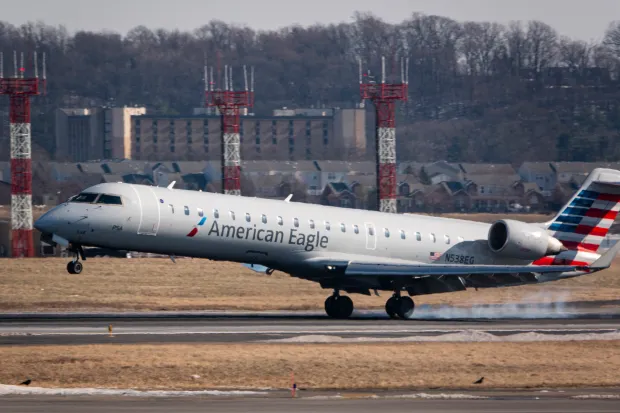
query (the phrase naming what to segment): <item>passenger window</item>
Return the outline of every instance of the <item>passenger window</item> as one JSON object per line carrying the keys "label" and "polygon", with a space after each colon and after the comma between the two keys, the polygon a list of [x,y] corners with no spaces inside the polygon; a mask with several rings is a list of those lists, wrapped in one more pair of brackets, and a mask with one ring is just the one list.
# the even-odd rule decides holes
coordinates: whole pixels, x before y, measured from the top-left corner
{"label": "passenger window", "polygon": [[417,241],[421,241],[421,234],[420,232],[416,232],[415,235],[416,235],[416,239]]}
{"label": "passenger window", "polygon": [[359,229],[358,225],[353,225],[353,229],[355,234],[359,234]]}
{"label": "passenger window", "polygon": [[314,230],[315,226],[314,220],[309,220],[309,226],[312,230],[313,228]]}
{"label": "passenger window", "polygon": [[251,222],[251,217],[249,213],[246,213],[245,216],[247,222]]}
{"label": "passenger window", "polygon": [[261,218],[262,222],[262,223],[266,224],[267,222],[267,216],[263,214]]}
{"label": "passenger window", "polygon": [[70,199],[70,202],[83,203],[93,203],[99,194],[93,193],[82,193]]}
{"label": "passenger window", "polygon": [[283,225],[283,218],[280,216],[278,216],[277,219],[278,225]]}
{"label": "passenger window", "polygon": [[406,239],[406,235],[404,230],[400,230],[400,233],[401,239]]}
{"label": "passenger window", "polygon": [[229,211],[229,214],[232,220],[235,220],[235,213],[233,211]]}
{"label": "passenger window", "polygon": [[188,206],[185,206],[184,209],[185,215],[190,215],[190,210]]}
{"label": "passenger window", "polygon": [[450,237],[448,235],[444,235],[445,242],[446,244],[450,244]]}
{"label": "passenger window", "polygon": [[328,232],[330,229],[330,223],[327,221],[324,222],[325,226],[325,228]]}
{"label": "passenger window", "polygon": [[[218,219],[219,217],[219,211],[216,209],[214,209],[213,212],[214,218]],[[233,215],[233,220],[234,218],[234,213]]]}
{"label": "passenger window", "polygon": [[293,221],[295,227],[299,227],[299,222],[298,218],[294,218]]}
{"label": "passenger window", "polygon": [[197,208],[197,210],[199,217],[203,217],[204,215],[204,213],[202,209],[201,208]]}
{"label": "passenger window", "polygon": [[372,236],[374,236],[374,227],[368,227],[368,234]]}
{"label": "passenger window", "polygon": [[174,213],[174,208],[173,204],[169,204],[170,210],[171,208],[171,213]]}
{"label": "passenger window", "polygon": [[437,242],[436,241],[435,235],[434,233],[430,233],[430,238],[433,243]]}
{"label": "passenger window", "polygon": [[122,205],[122,201],[120,196],[103,194],[97,199],[97,204]]}
{"label": "passenger window", "polygon": [[343,223],[340,224],[341,230],[342,232],[346,232],[346,225]]}
{"label": "passenger window", "polygon": [[384,228],[384,234],[386,238],[389,238],[390,234],[389,230],[386,228]]}

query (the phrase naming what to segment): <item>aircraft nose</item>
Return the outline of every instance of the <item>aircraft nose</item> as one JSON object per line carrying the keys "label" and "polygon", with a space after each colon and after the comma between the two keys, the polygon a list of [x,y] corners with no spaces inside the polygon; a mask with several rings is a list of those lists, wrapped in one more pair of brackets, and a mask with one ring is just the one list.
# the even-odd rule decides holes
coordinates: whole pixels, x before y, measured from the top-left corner
{"label": "aircraft nose", "polygon": [[57,222],[56,212],[55,214],[56,207],[46,213],[36,220],[34,224],[34,228],[44,233],[52,233],[56,232]]}

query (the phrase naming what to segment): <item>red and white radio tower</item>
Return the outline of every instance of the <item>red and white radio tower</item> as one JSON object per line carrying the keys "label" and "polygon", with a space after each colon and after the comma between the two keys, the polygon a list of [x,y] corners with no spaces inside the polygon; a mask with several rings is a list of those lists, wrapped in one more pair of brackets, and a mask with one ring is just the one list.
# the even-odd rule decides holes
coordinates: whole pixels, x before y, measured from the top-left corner
{"label": "red and white radio tower", "polygon": [[42,82],[39,78],[37,59],[37,53],[34,54],[34,77],[25,77],[24,56],[22,52],[18,71],[17,53],[14,51],[14,70],[13,77],[4,78],[3,65],[3,55],[0,51],[0,95],[10,95],[10,115],[11,193],[11,217],[12,237],[11,248],[13,257],[34,257],[34,252],[32,232],[33,226],[32,203],[31,135],[30,110],[30,96],[38,95],[45,90],[46,75],[45,62],[45,53],[43,53],[42,72]]}
{"label": "red and white radio tower", "polygon": [[241,195],[240,181],[241,167],[240,144],[240,110],[244,107],[252,107],[254,102],[254,67],[251,68],[251,74],[250,87],[248,87],[248,80],[246,66],[243,66],[244,82],[244,91],[235,91],[233,85],[233,76],[232,66],[224,66],[224,89],[214,88],[213,68],[208,68],[205,64],[205,91],[207,107],[217,107],[221,115],[221,142],[222,194]]}
{"label": "red and white radio tower", "polygon": [[380,84],[371,78],[370,72],[362,74],[362,63],[359,59],[359,73],[360,91],[362,100],[369,99],[374,103],[376,114],[376,137],[377,189],[377,204],[382,212],[397,213],[396,196],[397,192],[396,171],[395,113],[395,101],[407,101],[408,89],[408,59],[401,61],[401,83],[385,83],[385,58],[382,56],[382,68]]}

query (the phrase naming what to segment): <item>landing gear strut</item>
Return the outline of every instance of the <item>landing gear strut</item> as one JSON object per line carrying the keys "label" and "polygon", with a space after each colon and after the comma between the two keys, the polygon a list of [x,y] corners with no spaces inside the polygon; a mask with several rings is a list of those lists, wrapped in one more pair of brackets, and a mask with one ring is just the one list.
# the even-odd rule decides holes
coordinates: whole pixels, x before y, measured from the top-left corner
{"label": "landing gear strut", "polygon": [[79,245],[69,249],[74,255],[74,259],[67,264],[67,269],[68,273],[73,274],[80,274],[83,269],[83,264],[78,259],[86,260],[86,258],[82,247]]}
{"label": "landing gear strut", "polygon": [[333,318],[344,319],[348,318],[352,313],[354,308],[353,303],[350,297],[346,296],[340,296],[337,290],[333,295],[327,298],[325,302],[325,310],[328,316]]}
{"label": "landing gear strut", "polygon": [[413,300],[408,296],[401,297],[400,293],[396,292],[392,297],[387,300],[385,308],[387,313],[390,318],[398,318],[407,319],[413,314],[415,307]]}

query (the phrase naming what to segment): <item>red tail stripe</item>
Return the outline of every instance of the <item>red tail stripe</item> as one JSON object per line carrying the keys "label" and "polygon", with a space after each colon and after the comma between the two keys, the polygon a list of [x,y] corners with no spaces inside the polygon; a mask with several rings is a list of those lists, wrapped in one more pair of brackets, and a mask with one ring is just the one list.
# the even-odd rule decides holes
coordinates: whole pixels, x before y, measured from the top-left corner
{"label": "red tail stripe", "polygon": [[583,261],[578,261],[567,259],[560,259],[553,257],[544,257],[537,260],[532,263],[534,265],[565,265],[586,266],[590,263]]}
{"label": "red tail stripe", "polygon": [[612,211],[597,209],[588,209],[585,215],[587,217],[591,217],[605,219],[610,219],[615,220],[615,219],[617,215],[617,211]]}
{"label": "red tail stripe", "polygon": [[587,235],[602,236],[606,236],[607,233],[609,228],[595,227],[584,225],[578,225],[575,229],[575,233],[580,234]]}
{"label": "red tail stripe", "polygon": [[599,245],[595,244],[581,243],[582,242],[572,241],[562,241],[565,247],[571,250],[595,251],[599,248]]}
{"label": "red tail stripe", "polygon": [[600,195],[596,198],[599,200],[609,201],[616,202],[620,202],[620,194],[598,194]]}

